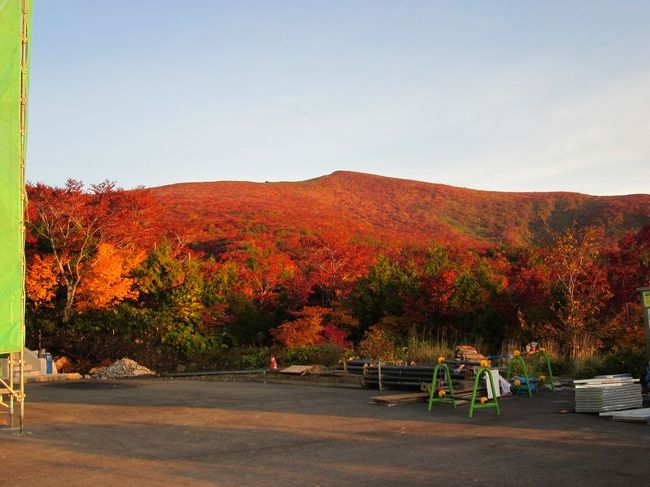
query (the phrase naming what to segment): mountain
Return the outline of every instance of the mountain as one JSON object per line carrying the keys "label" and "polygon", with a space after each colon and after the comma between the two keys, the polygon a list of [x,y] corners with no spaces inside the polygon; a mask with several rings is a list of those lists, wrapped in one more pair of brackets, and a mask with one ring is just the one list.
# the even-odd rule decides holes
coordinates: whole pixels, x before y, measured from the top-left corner
{"label": "mountain", "polygon": [[366,239],[404,243],[415,243],[434,240],[465,245],[479,245],[501,243],[512,245],[526,245],[545,226],[561,229],[575,222],[580,226],[600,226],[612,237],[650,224],[650,195],[598,196],[565,192],[531,192],[523,193],[484,191],[339,170],[332,174],[300,182],[275,182],[259,183],[231,181],[175,184],[148,189],[157,204],[162,225],[198,241],[211,238],[217,233],[239,232],[243,229],[317,231],[334,231]]}

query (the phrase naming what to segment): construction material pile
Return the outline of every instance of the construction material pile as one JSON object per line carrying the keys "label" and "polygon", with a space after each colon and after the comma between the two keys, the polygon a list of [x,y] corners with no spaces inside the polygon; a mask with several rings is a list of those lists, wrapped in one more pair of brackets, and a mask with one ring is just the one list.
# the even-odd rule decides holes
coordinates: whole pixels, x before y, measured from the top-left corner
{"label": "construction material pile", "polygon": [[[381,368],[371,365],[364,370],[362,384],[366,387],[379,387],[380,380],[382,387],[404,388],[407,389],[411,388],[420,389],[423,383],[430,384],[435,367],[434,365],[410,366],[382,365]],[[452,379],[459,378],[463,376],[456,376],[456,374],[452,374]]]}
{"label": "construction material pile", "polygon": [[597,376],[593,379],[579,380],[574,380],[575,388],[575,392],[576,412],[600,412],[615,411],[642,407],[642,395],[641,386],[638,379],[634,379],[629,375],[609,375],[607,376]]}
{"label": "construction material pile", "polygon": [[[425,365],[415,366],[382,364],[380,367],[376,361],[364,360],[352,360],[347,363],[347,369],[348,373],[362,375],[362,385],[366,387],[379,387],[380,381],[382,387],[388,387],[400,389],[420,389],[423,384],[430,384],[435,367],[435,365]],[[451,373],[451,379],[463,379],[463,374]]]}
{"label": "construction material pile", "polygon": [[100,369],[92,375],[93,378],[98,379],[120,378],[141,376],[154,375],[156,374],[149,369],[128,358],[124,358],[115,362],[111,365]]}
{"label": "construction material pile", "polygon": [[486,359],[486,357],[478,352],[475,347],[468,345],[461,345],[456,348],[455,353],[455,360],[462,361],[470,362],[474,362],[479,365],[481,361]]}

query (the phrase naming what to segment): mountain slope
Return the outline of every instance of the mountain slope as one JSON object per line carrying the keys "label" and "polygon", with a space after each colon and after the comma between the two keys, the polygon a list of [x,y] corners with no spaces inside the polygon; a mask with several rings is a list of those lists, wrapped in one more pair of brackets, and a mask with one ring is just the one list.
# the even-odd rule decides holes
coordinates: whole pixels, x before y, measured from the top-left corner
{"label": "mountain slope", "polygon": [[650,224],[650,195],[594,196],[576,193],[517,193],[484,191],[343,171],[338,171],[332,174],[301,182],[277,182],[273,183],[225,182],[187,183],[151,188],[150,193],[160,205],[160,217],[164,226],[182,230],[197,239],[209,238],[217,230],[240,231],[243,227],[262,226],[272,229],[293,228],[311,231],[330,230],[372,239],[414,243],[433,240],[470,245],[488,243],[525,244],[545,224],[555,228],[562,228],[575,222],[581,226],[601,226],[612,236]]}

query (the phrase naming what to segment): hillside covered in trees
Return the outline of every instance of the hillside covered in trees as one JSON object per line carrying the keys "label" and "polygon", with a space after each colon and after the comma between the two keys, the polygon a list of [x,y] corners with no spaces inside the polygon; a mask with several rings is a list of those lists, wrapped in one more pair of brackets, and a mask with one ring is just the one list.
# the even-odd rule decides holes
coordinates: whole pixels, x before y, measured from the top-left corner
{"label": "hillside covered in trees", "polygon": [[329,175],[302,182],[253,183],[242,182],[185,183],[151,189],[151,195],[157,200],[164,225],[168,228],[175,227],[179,233],[192,231],[192,237],[209,238],[211,226],[237,231],[247,224],[255,223],[272,228],[292,228],[311,231],[327,230],[368,240],[408,243],[434,240],[439,243],[461,244],[467,246],[505,245],[516,246],[527,245],[542,234],[545,226],[559,231],[575,223],[581,227],[593,226],[603,228],[608,235],[615,236],[650,224],[650,194],[605,197],[571,193],[514,193],[482,191],[352,172],[339,171]]}
{"label": "hillside covered in trees", "polygon": [[350,172],[338,172],[303,182],[256,183],[238,182],[189,183],[124,191],[107,182],[87,188],[72,179],[61,189],[39,184],[28,187],[30,199],[27,248],[28,340],[34,343],[39,335],[48,347],[79,359],[100,360],[128,355],[153,364],[183,360],[216,361],[234,351],[282,347],[290,349],[330,346],[342,352],[356,345],[385,339],[397,349],[410,337],[481,341],[494,350],[505,340],[549,340],[556,344],[558,354],[574,357],[599,351],[639,347],[643,337],[635,288],[650,283],[650,195],[600,197],[571,193],[507,193],[480,191]]}

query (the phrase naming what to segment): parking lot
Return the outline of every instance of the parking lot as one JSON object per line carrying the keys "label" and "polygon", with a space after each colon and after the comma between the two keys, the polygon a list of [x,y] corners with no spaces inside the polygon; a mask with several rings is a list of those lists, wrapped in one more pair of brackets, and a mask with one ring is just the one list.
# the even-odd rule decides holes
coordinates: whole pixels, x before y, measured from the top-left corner
{"label": "parking lot", "polygon": [[572,406],[572,391],[545,392],[534,398],[519,397],[501,401],[502,415],[498,418],[493,410],[477,410],[473,419],[467,419],[468,406],[456,408],[440,404],[428,413],[424,402],[389,408],[368,403],[377,390],[254,382],[225,382],[153,379],[149,380],[87,381],[28,385],[25,435],[19,436],[5,430],[0,432],[0,453],[5,472],[2,485],[301,485],[469,485],[486,483],[504,485],[647,485],[649,476],[650,430],[644,425],[614,422],[592,415],[560,414],[560,408]]}

